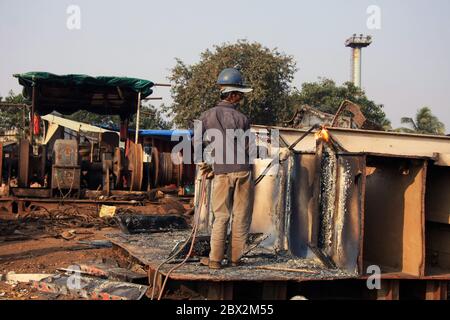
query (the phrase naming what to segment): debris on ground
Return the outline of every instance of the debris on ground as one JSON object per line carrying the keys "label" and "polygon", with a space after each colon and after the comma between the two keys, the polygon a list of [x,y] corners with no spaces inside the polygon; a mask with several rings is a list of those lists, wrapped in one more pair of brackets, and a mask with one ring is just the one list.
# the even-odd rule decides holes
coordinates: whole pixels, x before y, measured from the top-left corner
{"label": "debris on ground", "polygon": [[[141,299],[147,290],[148,278],[147,271],[141,265],[125,263],[119,264],[116,260],[117,256],[112,249],[112,242],[104,237],[106,233],[120,233],[117,227],[128,228],[128,232],[158,232],[189,227],[189,218],[186,214],[192,206],[191,201],[178,200],[171,197],[165,197],[163,192],[157,202],[143,206],[124,206],[118,207],[97,205],[63,204],[45,208],[38,205],[34,205],[14,219],[6,220],[0,219],[0,244],[2,248],[0,255],[0,300],[16,299],[21,300],[67,300],[90,299]],[[69,279],[81,284],[82,290],[75,290],[63,284]],[[143,194],[136,194],[137,201]],[[123,224],[119,225],[120,220]]]}
{"label": "debris on ground", "polygon": [[112,218],[99,218],[96,207],[81,207],[74,205],[53,209],[49,209],[42,207],[34,207],[31,211],[20,216],[15,220],[0,220],[0,242],[9,241],[15,241],[48,237],[62,238],[68,240],[75,239],[75,233],[80,234],[78,230],[74,231],[74,229],[85,228],[94,228],[98,230],[104,228],[115,226],[117,222]]}
{"label": "debris on ground", "polygon": [[83,244],[87,245],[91,247],[102,248],[111,248],[112,246],[112,245],[111,241],[107,240],[100,240],[82,241],[81,240],[77,242],[80,244]]}
{"label": "debris on ground", "polygon": [[69,273],[78,273],[83,275],[87,275],[115,281],[121,281],[135,283],[145,282],[147,278],[147,273],[143,272],[134,272],[134,271],[109,264],[99,263],[93,263],[91,264],[85,264],[73,265],[67,268],[62,268],[57,270]]}
{"label": "debris on ground", "polygon": [[53,276],[53,274],[49,274],[33,273],[17,274],[13,271],[11,271],[6,274],[2,275],[0,273],[0,281],[4,281],[9,284],[16,284],[20,282],[27,283],[31,281],[38,281],[42,280],[51,276]]}
{"label": "debris on ground", "polygon": [[179,229],[188,229],[188,224],[184,216],[170,214],[162,215],[150,215],[136,214],[122,213],[115,215],[119,226],[123,232],[129,234],[146,233],[167,231]]}
{"label": "debris on ground", "polygon": [[88,276],[81,275],[77,272],[72,272],[74,273],[60,274],[38,281],[31,281],[32,287],[41,292],[54,294],[71,295],[86,299],[99,300],[140,300],[145,294],[147,292],[148,286],[125,282],[112,281]]}
{"label": "debris on ground", "polygon": [[112,217],[115,215],[117,207],[113,206],[102,205],[100,211],[99,210],[99,215],[101,218],[108,217]]}

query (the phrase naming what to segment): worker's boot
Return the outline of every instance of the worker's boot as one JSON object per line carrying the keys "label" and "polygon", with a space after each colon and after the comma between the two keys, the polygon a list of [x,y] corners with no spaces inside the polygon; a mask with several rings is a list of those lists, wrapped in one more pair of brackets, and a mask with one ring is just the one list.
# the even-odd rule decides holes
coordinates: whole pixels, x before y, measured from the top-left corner
{"label": "worker's boot", "polygon": [[208,266],[210,270],[211,269],[221,269],[222,267],[221,262],[211,261],[210,260],[208,257],[204,257],[200,259],[200,263],[205,266]]}

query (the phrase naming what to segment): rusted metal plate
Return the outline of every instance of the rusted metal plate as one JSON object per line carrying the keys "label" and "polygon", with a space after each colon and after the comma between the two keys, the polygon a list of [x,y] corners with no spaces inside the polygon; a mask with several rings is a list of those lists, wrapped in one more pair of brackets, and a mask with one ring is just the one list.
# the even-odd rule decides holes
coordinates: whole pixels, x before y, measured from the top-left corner
{"label": "rusted metal plate", "polygon": [[365,156],[342,155],[338,155],[337,172],[338,181],[336,199],[336,212],[333,222],[334,226],[333,239],[333,246],[331,252],[331,256],[335,264],[339,267],[351,272],[357,273],[362,271],[362,223],[364,206],[363,203],[365,191],[364,192],[365,178]]}
{"label": "rusted metal plate", "polygon": [[305,258],[312,254],[309,250],[308,244],[312,242],[313,234],[313,226],[317,225],[315,214],[315,205],[317,201],[314,201],[314,188],[315,182],[318,178],[316,172],[316,158],[314,154],[294,154],[292,188],[292,198],[289,234],[289,248],[292,254],[296,256]]}
{"label": "rusted metal plate", "polygon": [[378,265],[383,272],[402,272],[417,276],[424,275],[425,247],[424,233],[425,229],[424,202],[425,198],[425,183],[427,162],[423,160],[392,158],[368,157],[367,166],[372,169],[366,171],[373,174],[366,176],[366,182],[364,228],[364,260],[367,265]]}
{"label": "rusted metal plate", "polygon": [[29,187],[29,168],[30,148],[30,144],[28,140],[24,139],[23,138],[20,142],[19,159],[19,177],[18,181],[20,187]]}
{"label": "rusted metal plate", "polygon": [[138,300],[143,297],[148,288],[147,286],[130,283],[105,280],[86,277],[76,273],[69,275],[58,275],[39,281],[32,281],[32,287],[42,292],[63,294],[67,295],[71,294],[77,296],[88,299],[97,300]]}
{"label": "rusted metal plate", "polygon": [[80,190],[80,176],[81,172],[79,168],[75,167],[71,168],[64,167],[60,167],[52,166],[52,189],[57,189],[61,190],[63,189],[76,190]]}
{"label": "rusted metal plate", "polygon": [[446,224],[436,223],[430,222],[426,224],[426,258],[427,262],[426,275],[441,275],[450,274],[450,225]]}
{"label": "rusted metal plate", "polygon": [[215,283],[200,284],[199,292],[209,300],[233,300],[233,283],[227,282],[213,282]]}
{"label": "rusted metal plate", "polygon": [[125,268],[121,268],[116,266],[100,263],[94,263],[92,264],[87,264],[73,265],[68,268],[64,268],[58,269],[67,273],[78,273],[81,275],[87,275],[102,278],[106,278],[110,280],[115,281],[137,283],[138,281],[142,281],[146,279],[148,275],[144,273],[137,273]]}
{"label": "rusted metal plate", "polygon": [[[286,203],[288,195],[287,191],[287,180],[289,160],[279,165],[274,166],[267,173],[261,181],[255,188],[255,192],[252,219],[252,223],[250,228],[250,232],[255,233],[263,233],[269,237],[262,243],[262,246],[276,250],[287,250],[285,241],[286,213]],[[271,162],[271,159],[257,160],[255,163],[253,176],[258,177]]]}
{"label": "rusted metal plate", "polygon": [[[383,155],[422,157],[434,158],[436,153],[445,154],[450,154],[450,137],[399,133],[381,131],[359,130],[343,128],[328,128],[329,131],[333,138],[348,151],[357,153],[362,152]],[[280,135],[289,145],[306,131],[301,129],[281,128],[271,128],[272,129],[279,129]],[[316,142],[314,136],[314,132],[308,136],[296,146],[295,150],[301,152],[314,152],[316,147]],[[268,129],[264,126],[251,126],[254,130]]]}
{"label": "rusted metal plate", "polygon": [[286,283],[274,282],[264,282],[263,284],[262,295],[262,299],[265,300],[286,300],[287,298],[287,285]]}
{"label": "rusted metal plate", "polygon": [[141,144],[136,144],[130,140],[129,143],[129,148],[126,156],[128,161],[128,170],[130,173],[130,182],[129,180],[130,191],[137,191],[141,190],[142,185],[143,173],[143,150]]}
{"label": "rusted metal plate", "polygon": [[427,281],[426,288],[425,299],[428,300],[447,300],[448,296],[448,283],[445,281]]}
{"label": "rusted metal plate", "polygon": [[324,145],[320,163],[319,177],[320,181],[320,187],[318,200],[319,204],[316,208],[314,215],[318,217],[317,248],[314,253],[321,253],[330,259],[332,264],[349,272],[357,274],[362,271],[361,257],[362,253],[362,231],[365,172],[365,156],[357,154],[343,153],[336,153],[329,147]]}
{"label": "rusted metal plate", "polygon": [[377,300],[399,300],[399,280],[384,280],[382,281],[381,282],[381,287],[380,289],[376,291],[377,295]]}
{"label": "rusted metal plate", "polygon": [[436,160],[434,164],[438,166],[444,166],[449,167],[450,165],[450,154],[446,154],[438,153],[436,155]]}
{"label": "rusted metal plate", "polygon": [[[281,271],[292,265],[306,264],[309,263],[301,260],[292,260],[286,261],[273,255],[273,257],[264,249],[256,249],[248,255],[244,265],[239,267],[230,267],[219,270],[211,270],[197,262],[190,262],[185,264],[170,275],[170,279],[174,280],[193,281],[222,281],[226,282],[235,281],[291,281],[298,282],[318,280],[326,280],[356,278],[355,276],[338,270],[330,270],[316,263],[312,269],[302,272],[303,268],[298,268],[298,272]],[[114,245],[123,249],[130,255],[154,271],[159,264],[166,260],[172,250],[177,243],[184,241],[189,234],[189,231],[178,231],[167,233],[132,235],[115,234],[107,235],[107,237]],[[167,264],[160,268],[161,274],[166,275],[169,269],[173,268],[175,264]],[[260,269],[265,266],[270,266],[275,268],[270,270]]]}
{"label": "rusted metal plate", "polygon": [[447,224],[450,224],[450,167],[429,166],[427,177],[426,207],[426,220],[436,222]]}
{"label": "rusted metal plate", "polygon": [[53,152],[53,160],[55,165],[59,167],[73,167],[78,165],[78,145],[76,140],[69,140],[59,139],[55,141]]}
{"label": "rusted metal plate", "polygon": [[51,191],[50,189],[36,188],[11,188],[11,192],[13,196],[21,197],[40,198],[50,198],[51,196]]}

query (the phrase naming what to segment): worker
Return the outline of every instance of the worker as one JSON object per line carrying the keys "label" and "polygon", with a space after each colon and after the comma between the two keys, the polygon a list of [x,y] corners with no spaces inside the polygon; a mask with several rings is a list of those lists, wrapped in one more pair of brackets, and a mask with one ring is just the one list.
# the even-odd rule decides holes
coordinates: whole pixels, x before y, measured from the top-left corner
{"label": "worker", "polygon": [[[249,154],[249,139],[241,136],[243,134],[248,136],[250,129],[249,121],[247,117],[237,110],[244,97],[244,94],[251,92],[251,88],[245,86],[241,72],[234,68],[227,68],[220,73],[217,83],[220,87],[221,101],[214,107],[204,112],[200,118],[204,132],[208,135],[208,129],[220,130],[223,140],[223,150],[214,150],[212,167],[213,171],[211,206],[214,217],[210,243],[211,249],[209,257],[201,260],[202,264],[208,265],[210,269],[220,269],[225,255],[225,245],[230,218],[232,217],[231,236],[231,260],[231,266],[239,266],[245,246],[251,221],[254,183],[252,179],[251,166]],[[226,134],[227,130],[233,130],[235,136],[231,137]]]}

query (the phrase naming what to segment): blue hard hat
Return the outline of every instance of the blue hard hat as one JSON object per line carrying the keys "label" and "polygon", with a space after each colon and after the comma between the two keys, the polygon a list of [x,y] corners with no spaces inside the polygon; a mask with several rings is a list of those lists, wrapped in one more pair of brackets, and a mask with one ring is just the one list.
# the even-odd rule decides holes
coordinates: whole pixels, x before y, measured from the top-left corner
{"label": "blue hard hat", "polygon": [[217,84],[221,86],[221,92],[224,93],[238,91],[244,93],[252,92],[251,88],[246,87],[243,77],[240,71],[235,68],[227,68],[222,70],[218,77]]}
{"label": "blue hard hat", "polygon": [[240,71],[234,68],[227,68],[223,70],[222,70],[218,78],[217,84],[220,85],[229,86],[227,85],[236,86],[244,86],[244,80]]}

